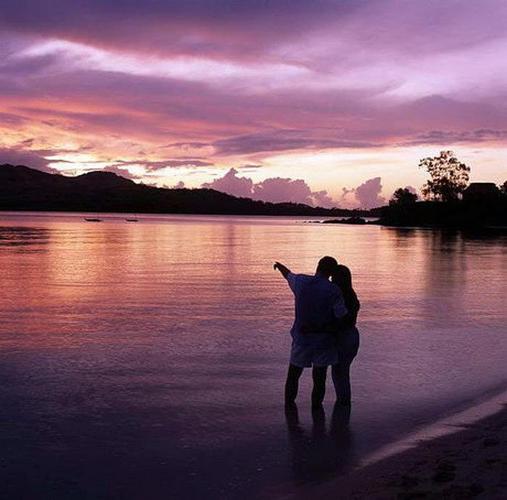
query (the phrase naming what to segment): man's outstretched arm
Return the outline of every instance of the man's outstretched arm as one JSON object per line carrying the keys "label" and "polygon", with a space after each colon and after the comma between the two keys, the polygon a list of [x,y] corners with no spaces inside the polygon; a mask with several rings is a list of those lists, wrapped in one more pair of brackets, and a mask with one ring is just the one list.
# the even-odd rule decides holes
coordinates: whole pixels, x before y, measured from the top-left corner
{"label": "man's outstretched arm", "polygon": [[288,276],[291,272],[286,266],[278,262],[275,262],[273,266],[274,270],[278,270],[282,275],[286,280]]}

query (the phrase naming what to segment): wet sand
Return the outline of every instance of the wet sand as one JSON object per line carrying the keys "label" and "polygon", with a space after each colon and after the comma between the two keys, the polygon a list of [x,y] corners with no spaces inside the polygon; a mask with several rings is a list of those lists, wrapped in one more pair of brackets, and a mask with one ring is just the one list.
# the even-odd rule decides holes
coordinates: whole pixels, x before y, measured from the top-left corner
{"label": "wet sand", "polygon": [[291,498],[390,499],[443,499],[459,499],[470,498],[503,499],[507,498],[507,404],[504,402],[502,410],[477,422],[457,424],[456,427],[461,429],[454,433],[419,443],[413,448],[382,460],[352,473],[348,476],[328,483],[306,488]]}

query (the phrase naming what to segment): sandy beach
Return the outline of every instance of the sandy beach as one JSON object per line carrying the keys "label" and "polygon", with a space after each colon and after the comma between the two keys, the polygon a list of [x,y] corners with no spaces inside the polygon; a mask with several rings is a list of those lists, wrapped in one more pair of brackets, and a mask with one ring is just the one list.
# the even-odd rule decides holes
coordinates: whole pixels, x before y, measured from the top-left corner
{"label": "sandy beach", "polygon": [[499,499],[507,499],[507,404],[503,402],[501,411],[472,423],[453,424],[459,431],[419,443],[412,448],[355,471],[347,477],[302,491],[294,498],[347,499],[439,499],[443,498],[454,499],[472,498]]}

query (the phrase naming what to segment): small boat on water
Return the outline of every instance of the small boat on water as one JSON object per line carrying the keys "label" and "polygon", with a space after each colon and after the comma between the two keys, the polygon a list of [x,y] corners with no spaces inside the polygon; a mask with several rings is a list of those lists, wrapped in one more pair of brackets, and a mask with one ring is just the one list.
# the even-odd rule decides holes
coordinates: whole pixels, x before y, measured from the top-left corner
{"label": "small boat on water", "polygon": [[128,217],[125,217],[125,221],[128,222],[139,222],[139,219],[135,213]]}
{"label": "small boat on water", "polygon": [[85,217],[84,220],[88,222],[102,222],[103,220],[103,219],[92,217]]}

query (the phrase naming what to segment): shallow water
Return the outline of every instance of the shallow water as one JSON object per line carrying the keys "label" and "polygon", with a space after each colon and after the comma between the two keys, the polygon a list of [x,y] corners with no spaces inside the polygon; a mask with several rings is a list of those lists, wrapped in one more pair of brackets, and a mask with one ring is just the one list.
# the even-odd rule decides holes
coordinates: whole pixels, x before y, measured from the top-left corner
{"label": "shallow water", "polygon": [[[505,314],[507,236],[425,230],[307,224],[302,219],[183,216],[142,217],[139,223],[128,223],[118,216],[99,223],[85,222],[77,215],[0,214],[0,448],[0,479],[8,496],[64,498],[259,498],[297,492],[299,485],[339,476],[387,444],[507,387]],[[292,298],[285,281],[271,269],[273,260],[280,260],[296,272],[312,272],[319,256],[332,254],[351,267],[362,306],[360,315],[361,349],[352,370],[354,401],[351,416],[344,410],[333,411],[332,387],[328,391],[324,413],[311,413],[309,407],[310,376],[305,374],[299,401],[299,414],[283,414],[282,389],[290,342]]]}

